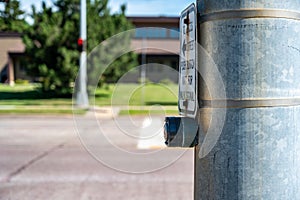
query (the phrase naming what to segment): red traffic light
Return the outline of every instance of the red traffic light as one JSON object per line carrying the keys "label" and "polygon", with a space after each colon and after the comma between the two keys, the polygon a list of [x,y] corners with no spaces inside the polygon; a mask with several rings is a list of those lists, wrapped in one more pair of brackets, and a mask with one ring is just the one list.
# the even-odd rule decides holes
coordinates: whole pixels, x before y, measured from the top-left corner
{"label": "red traffic light", "polygon": [[77,42],[78,46],[82,46],[84,42],[82,38],[79,38]]}
{"label": "red traffic light", "polygon": [[79,38],[77,42],[78,46],[78,51],[81,52],[85,50],[85,44],[83,43],[85,43],[83,39],[81,38]]}

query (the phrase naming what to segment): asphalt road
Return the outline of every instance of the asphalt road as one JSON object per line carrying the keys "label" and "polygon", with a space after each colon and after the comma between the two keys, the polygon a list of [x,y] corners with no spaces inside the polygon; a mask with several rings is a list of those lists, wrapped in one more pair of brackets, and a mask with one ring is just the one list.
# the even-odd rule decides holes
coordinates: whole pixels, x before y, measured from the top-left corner
{"label": "asphalt road", "polygon": [[[50,200],[90,200],[94,199],[107,200],[127,199],[134,200],[154,200],[159,199],[186,200],[193,199],[193,150],[161,149],[161,144],[155,139],[147,134],[151,133],[148,122],[144,117],[136,117],[132,118],[120,117],[116,119],[106,118],[96,118],[96,124],[94,115],[80,116],[74,121],[72,116],[57,117],[53,116],[11,116],[0,116],[0,200],[31,200],[35,199]],[[162,118],[158,117],[149,121],[157,123],[153,129],[160,126],[159,122]],[[96,136],[100,131],[109,140]],[[121,149],[123,153],[116,152],[116,149]]]}

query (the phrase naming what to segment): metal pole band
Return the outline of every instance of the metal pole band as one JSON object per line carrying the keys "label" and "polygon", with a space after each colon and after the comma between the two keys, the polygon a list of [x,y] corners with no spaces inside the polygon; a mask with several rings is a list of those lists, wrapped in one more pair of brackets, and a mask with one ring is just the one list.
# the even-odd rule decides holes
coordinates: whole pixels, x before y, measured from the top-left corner
{"label": "metal pole band", "polygon": [[283,107],[296,106],[300,106],[300,99],[267,99],[263,100],[259,99],[261,100],[203,100],[199,101],[199,107],[202,108],[250,108],[269,107]]}
{"label": "metal pole band", "polygon": [[209,21],[221,20],[230,19],[237,19],[258,18],[282,18],[287,19],[300,20],[300,13],[298,12],[286,10],[272,9],[243,9],[239,10],[231,10],[216,12],[204,15],[199,15],[199,24]]}

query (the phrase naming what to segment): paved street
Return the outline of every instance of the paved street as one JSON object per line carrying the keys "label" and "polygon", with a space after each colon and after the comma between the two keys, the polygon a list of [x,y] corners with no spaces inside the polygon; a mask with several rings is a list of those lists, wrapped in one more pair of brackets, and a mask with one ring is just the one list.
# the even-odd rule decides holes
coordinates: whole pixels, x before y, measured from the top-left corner
{"label": "paved street", "polygon": [[[105,117],[97,118],[97,123],[93,122],[95,119],[93,114],[79,117],[74,121],[73,116],[0,116],[0,200],[29,200],[38,199],[65,200],[70,199],[78,200],[107,199],[111,200],[118,199],[142,200],[167,199],[177,200],[181,199],[188,200],[193,198],[193,150],[160,149],[161,145],[158,140],[159,136],[154,139],[148,135],[152,129],[147,128],[147,122],[154,122],[158,128],[162,119],[158,117],[147,121],[144,117],[119,117],[114,120]],[[99,132],[103,133],[109,142],[100,137],[96,136]],[[91,153],[87,152],[80,140],[77,132],[78,130],[82,141]],[[123,154],[116,152],[115,146],[124,151]],[[125,171],[132,173],[118,172]]]}

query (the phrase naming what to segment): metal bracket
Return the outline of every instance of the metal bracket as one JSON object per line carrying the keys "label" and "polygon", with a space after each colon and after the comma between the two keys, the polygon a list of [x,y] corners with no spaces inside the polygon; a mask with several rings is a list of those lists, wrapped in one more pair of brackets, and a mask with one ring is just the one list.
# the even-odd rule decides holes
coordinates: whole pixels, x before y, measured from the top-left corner
{"label": "metal bracket", "polygon": [[169,147],[178,147],[187,148],[194,147],[199,144],[198,143],[198,122],[194,119],[186,117],[166,117],[165,119],[164,132],[164,136],[166,141],[165,144]]}

